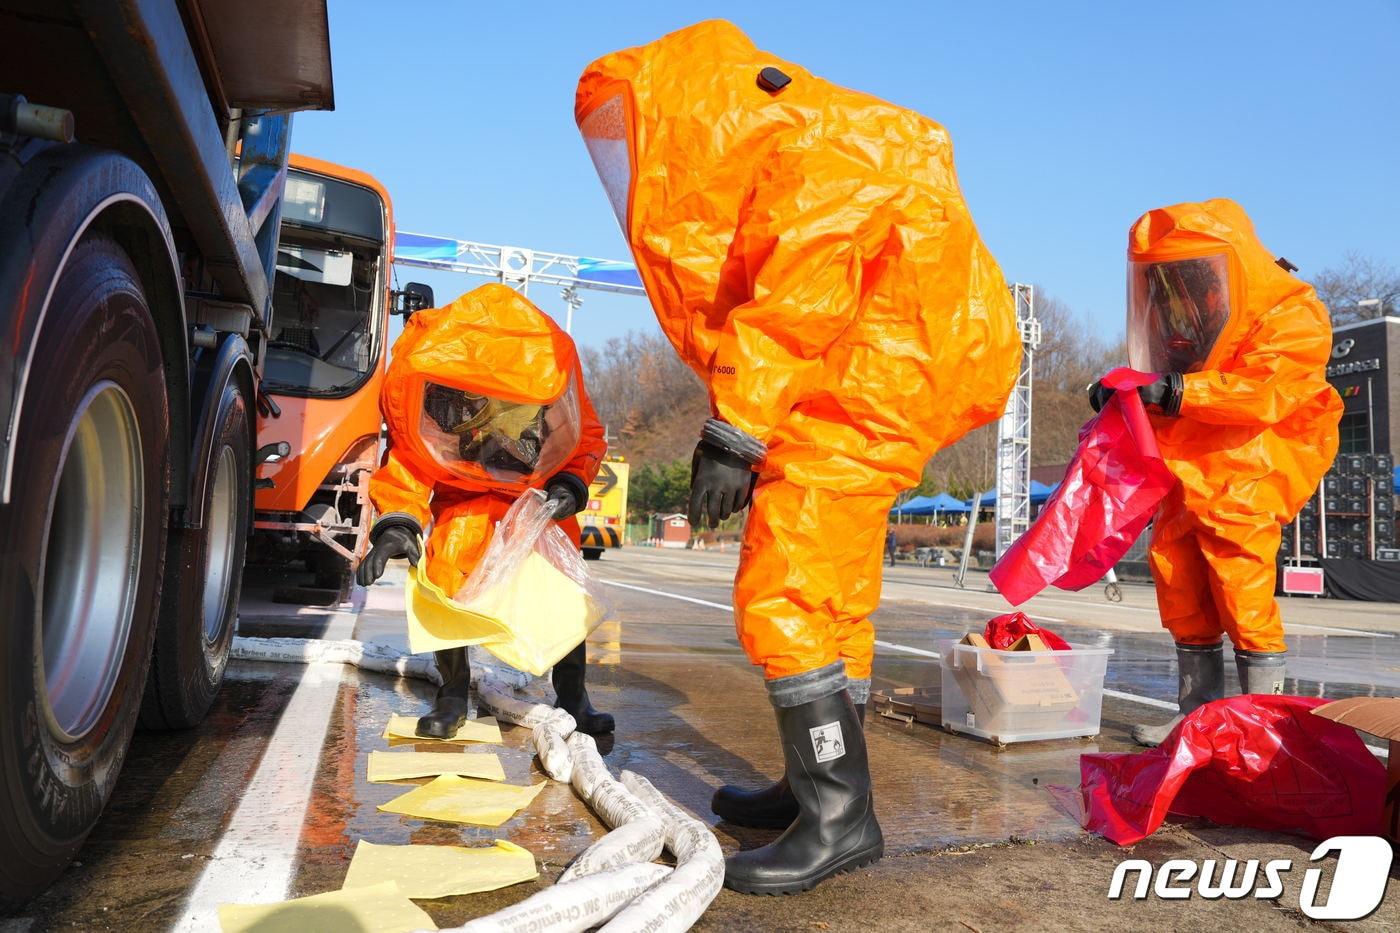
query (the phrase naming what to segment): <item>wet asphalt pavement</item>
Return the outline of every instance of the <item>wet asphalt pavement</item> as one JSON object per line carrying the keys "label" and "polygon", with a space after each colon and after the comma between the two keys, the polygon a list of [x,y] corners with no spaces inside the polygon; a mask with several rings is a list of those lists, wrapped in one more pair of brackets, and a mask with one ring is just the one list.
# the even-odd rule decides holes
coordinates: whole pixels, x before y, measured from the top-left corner
{"label": "wet asphalt pavement", "polygon": [[[381,736],[388,715],[426,710],[434,689],[429,684],[336,666],[234,661],[210,718],[188,733],[138,733],[113,800],[75,863],[51,890],[0,929],[216,929],[211,912],[220,903],[302,896],[339,888],[356,842],[463,844],[506,838],[536,854],[541,880],[500,891],[420,903],[441,927],[449,927],[515,902],[545,886],[603,830],[568,786],[550,783],[530,807],[495,830],[410,819],[376,810],[408,785],[366,783],[367,752],[389,745]],[[1306,840],[1194,823],[1170,823],[1151,839],[1127,851],[1085,834],[1046,787],[1076,785],[1081,752],[1132,750],[1127,735],[1132,723],[1163,719],[1176,691],[1171,641],[1159,628],[1151,587],[1124,585],[1124,602],[1110,604],[1098,590],[1036,597],[1028,612],[1072,642],[1112,648],[1100,736],[1007,746],[872,716],[867,735],[887,857],[873,869],[838,878],[799,898],[754,898],[723,892],[698,929],[1184,929],[1205,923],[1264,929],[1313,924],[1298,911],[1296,882],[1279,901],[1110,901],[1105,897],[1114,866],[1124,858],[1290,858],[1302,865],[1312,847]],[[590,690],[596,706],[618,716],[617,738],[600,744],[611,770],[634,769],[695,815],[713,824],[708,799],[719,784],[764,782],[779,773],[776,730],[758,675],[740,652],[728,610],[735,555],[633,548],[610,553],[592,567],[607,586],[615,617],[590,638]],[[1397,606],[1286,599],[1292,693],[1331,697],[1400,694],[1400,613]],[[939,685],[938,642],[977,628],[1006,605],[974,574],[965,590],[952,588],[950,571],[902,566],[889,570],[877,628],[876,688]],[[244,597],[240,635],[372,639],[403,646],[401,567],[379,584],[333,611],[276,605],[255,581]],[[511,727],[498,754],[512,784],[544,780],[525,747],[529,731]],[[760,845],[774,834],[715,825],[725,851]],[[1400,894],[1396,894],[1359,928],[1400,924]]]}

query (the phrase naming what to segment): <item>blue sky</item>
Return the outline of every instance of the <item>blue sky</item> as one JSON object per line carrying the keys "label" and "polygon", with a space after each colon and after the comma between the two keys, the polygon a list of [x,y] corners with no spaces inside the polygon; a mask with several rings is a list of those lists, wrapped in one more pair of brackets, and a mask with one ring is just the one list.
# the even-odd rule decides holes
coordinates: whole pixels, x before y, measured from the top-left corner
{"label": "blue sky", "polygon": [[[337,111],[298,116],[292,136],[295,150],[368,171],[389,187],[401,229],[597,257],[630,259],[572,120],[576,76],[591,59],[708,17],[727,18],[741,26],[758,45],[834,81],[917,110],[947,126],[953,138],[959,175],[974,217],[1008,279],[1036,282],[1093,319],[1106,335],[1122,332],[1125,231],[1136,216],[1154,206],[1218,196],[1234,197],[1250,212],[1265,243],[1312,274],[1356,249],[1396,263],[1400,258],[1400,108],[1395,99],[1400,0],[1123,3],[826,2],[486,4],[440,0],[330,0]],[[640,299],[588,292],[573,333],[586,346],[634,328],[655,328],[648,304]],[[440,303],[486,280],[401,269],[398,278],[433,284]],[[531,299],[562,320],[563,306],[553,289],[539,289]]]}

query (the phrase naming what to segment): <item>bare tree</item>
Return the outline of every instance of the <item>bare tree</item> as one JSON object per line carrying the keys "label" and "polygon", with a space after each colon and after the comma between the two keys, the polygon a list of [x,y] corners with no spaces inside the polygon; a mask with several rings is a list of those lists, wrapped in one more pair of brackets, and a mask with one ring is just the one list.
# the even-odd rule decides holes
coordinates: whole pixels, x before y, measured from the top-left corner
{"label": "bare tree", "polygon": [[1079,430],[1092,414],[1087,401],[1087,387],[1111,369],[1126,363],[1126,346],[1121,337],[1111,343],[1100,336],[1099,330],[1086,315],[1075,312],[1059,299],[1036,286],[1036,313],[1041,322],[1042,339],[1034,360],[1032,463],[1037,466],[1067,463],[1077,447]]}
{"label": "bare tree", "polygon": [[[614,451],[637,463],[663,465],[691,457],[700,424],[709,416],[708,395],[702,383],[679,359],[670,344],[658,333],[632,332],[621,338],[610,339],[600,348],[583,348],[581,352],[590,394],[601,419],[609,427]],[[1039,466],[1067,463],[1077,446],[1078,431],[1092,413],[1087,404],[1087,386],[1127,357],[1121,340],[1110,344],[1101,337],[1091,321],[1037,286],[1036,309],[1042,324],[1042,342],[1035,359],[1032,463]],[[945,491],[964,498],[995,483],[997,427],[994,422],[968,433],[960,442],[937,453],[924,470],[923,492]]]}
{"label": "bare tree", "polygon": [[1380,317],[1395,310],[1400,304],[1400,271],[1388,263],[1355,251],[1347,253],[1341,265],[1324,269],[1317,274],[1312,283],[1320,298],[1328,308],[1334,323],[1346,323]]}
{"label": "bare tree", "polygon": [[[1042,339],[1033,362],[1032,465],[1055,465],[1067,463],[1077,447],[1079,429],[1093,415],[1087,400],[1087,387],[1107,371],[1126,362],[1126,348],[1121,338],[1112,344],[1102,338],[1091,320],[1076,312],[1038,285],[1036,289],[1036,313],[1042,328]],[[995,422],[970,432],[961,441],[937,453],[925,469],[923,490],[927,492],[947,491],[964,499],[976,490],[987,490],[995,484],[997,427]]]}
{"label": "bare tree", "polygon": [[698,439],[700,426],[709,415],[708,395],[703,385],[659,333],[631,332],[622,338],[611,338],[600,348],[584,347],[581,352],[589,393],[600,418],[609,429],[612,450],[639,464],[664,464],[690,456]]}

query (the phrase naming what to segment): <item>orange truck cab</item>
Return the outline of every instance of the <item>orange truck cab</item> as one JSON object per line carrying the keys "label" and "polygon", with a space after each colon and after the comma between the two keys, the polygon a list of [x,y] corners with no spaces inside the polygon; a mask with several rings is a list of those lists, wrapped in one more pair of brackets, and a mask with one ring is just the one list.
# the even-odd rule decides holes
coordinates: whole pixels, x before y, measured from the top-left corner
{"label": "orange truck cab", "polygon": [[312,588],[328,591],[321,599],[301,593],[288,599],[329,602],[348,596],[351,571],[365,551],[371,511],[367,496],[368,479],[378,460],[381,441],[379,394],[386,367],[389,316],[397,296],[392,289],[393,217],[389,192],[374,178],[356,170],[294,154],[289,162],[276,267],[273,308],[258,406],[259,465],[249,562],[289,568],[300,560],[315,578]]}

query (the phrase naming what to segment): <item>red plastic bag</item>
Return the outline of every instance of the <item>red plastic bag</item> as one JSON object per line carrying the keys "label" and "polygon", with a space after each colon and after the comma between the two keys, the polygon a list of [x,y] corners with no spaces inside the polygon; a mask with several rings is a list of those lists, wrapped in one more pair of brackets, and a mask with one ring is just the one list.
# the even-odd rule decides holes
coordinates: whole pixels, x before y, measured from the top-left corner
{"label": "red plastic bag", "polygon": [[1057,634],[1034,623],[1024,613],[1017,611],[998,616],[988,621],[984,629],[984,637],[993,649],[1006,650],[1019,638],[1028,634],[1038,634],[1050,650],[1071,650],[1071,646]]}
{"label": "red plastic bag", "polygon": [[1163,461],[1136,387],[1153,382],[1155,376],[1119,367],[1103,377],[1103,385],[1118,390],[1081,430],[1079,446],[1063,480],[1028,531],[1010,546],[990,572],[991,581],[1012,605],[1019,605],[1052,583],[1064,590],[1079,590],[1102,579],[1142,533],[1175,480]]}
{"label": "red plastic bag", "polygon": [[1120,845],[1132,845],[1154,832],[1168,815],[1203,818],[1224,825],[1297,833],[1320,840],[1339,835],[1380,835],[1387,771],[1352,728],[1311,714],[1311,710],[1330,701],[1292,696],[1248,695],[1212,702],[1187,715],[1161,746],[1136,754],[1088,754],[1081,756],[1081,793],[1084,805],[1084,827]]}

